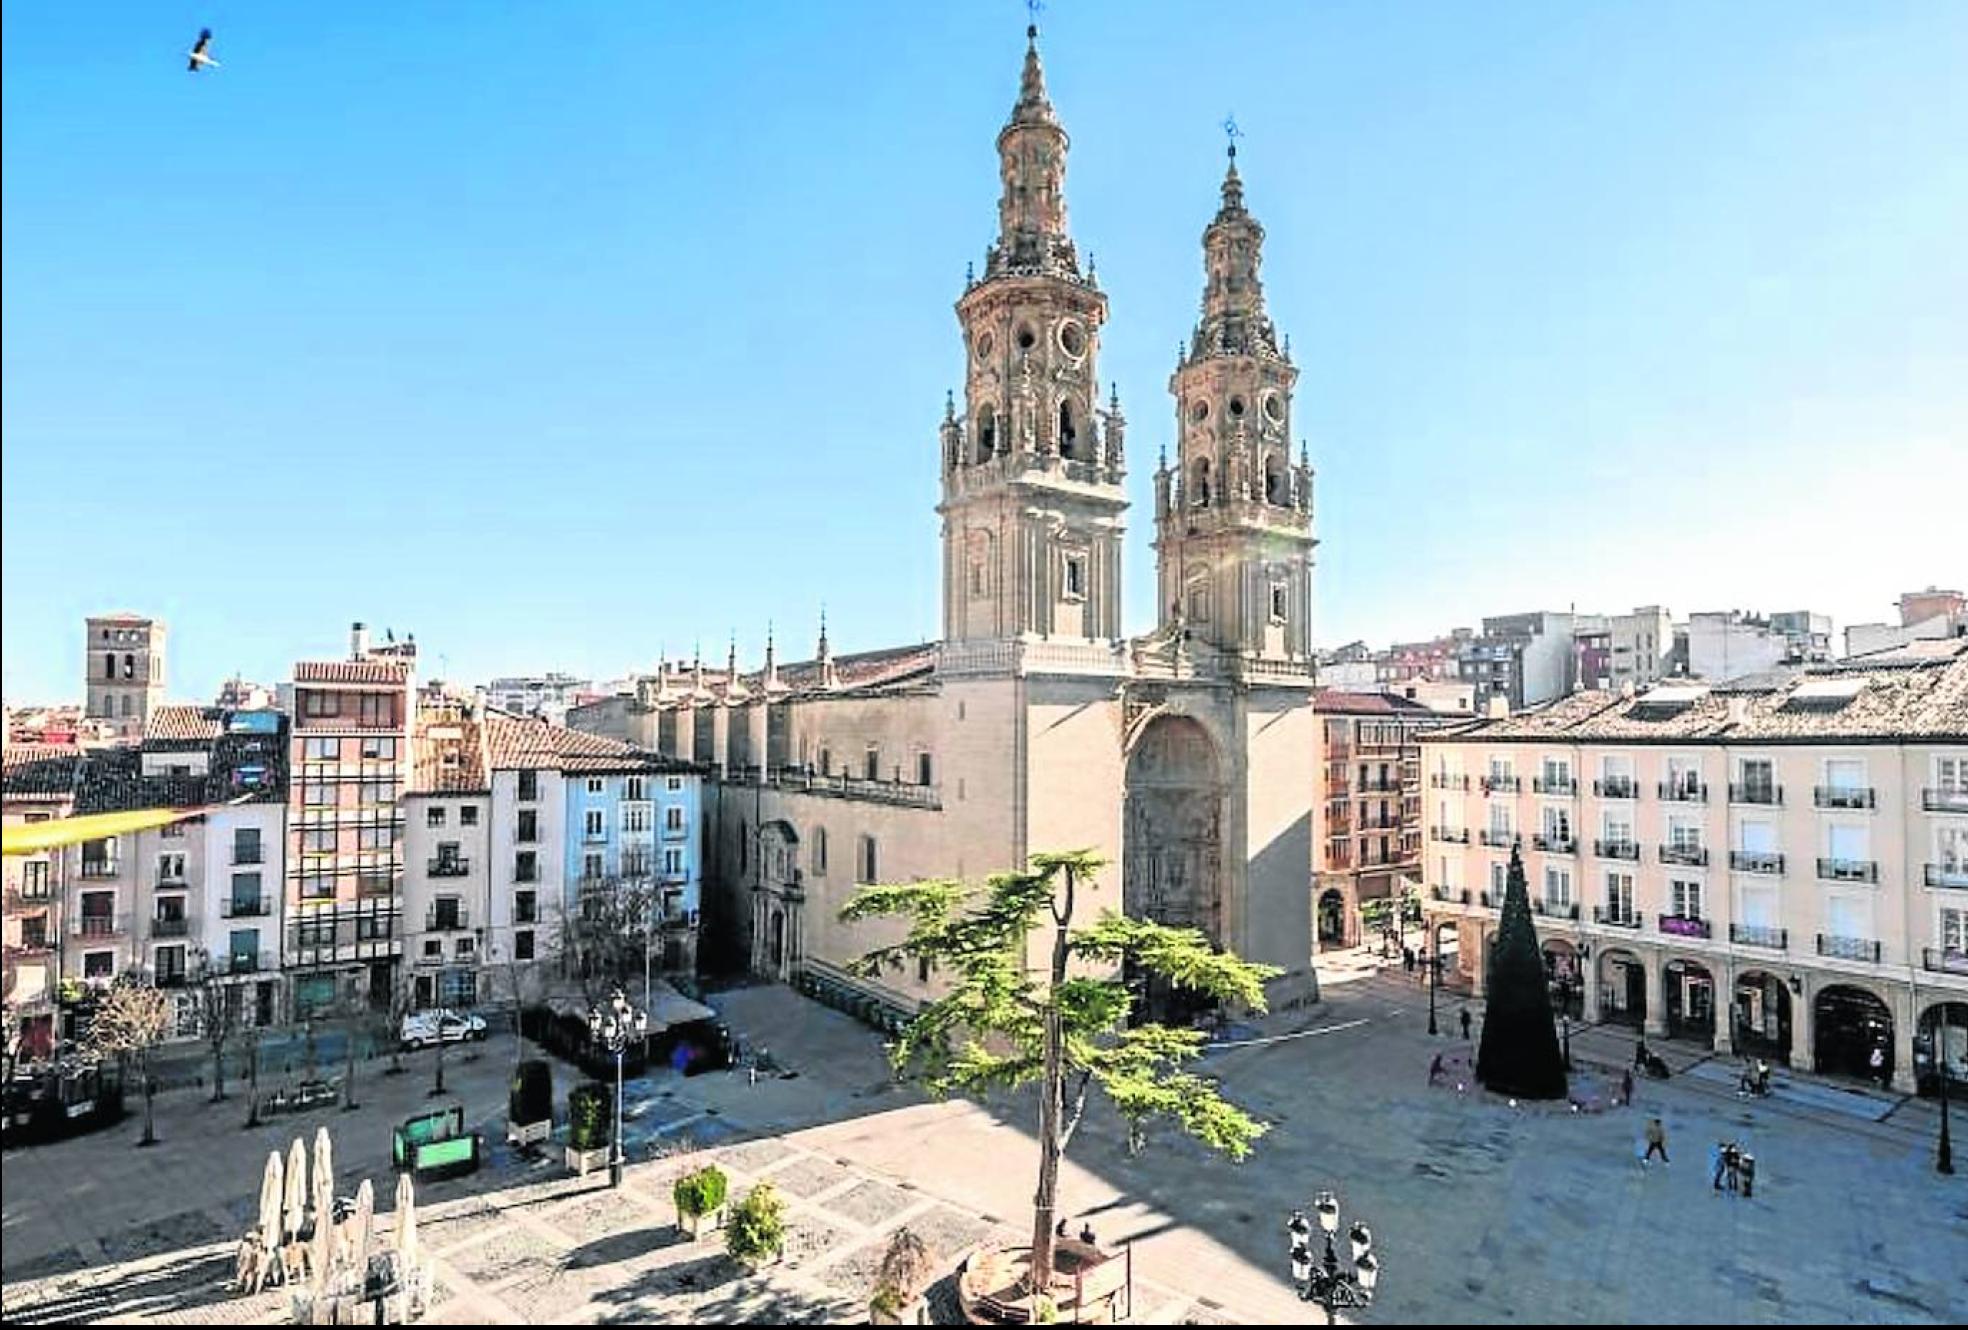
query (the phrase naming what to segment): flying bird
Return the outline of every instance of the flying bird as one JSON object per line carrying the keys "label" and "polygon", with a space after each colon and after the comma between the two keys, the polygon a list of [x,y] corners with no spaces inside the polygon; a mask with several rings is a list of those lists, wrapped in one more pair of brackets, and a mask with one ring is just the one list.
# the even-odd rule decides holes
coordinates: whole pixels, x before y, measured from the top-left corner
{"label": "flying bird", "polygon": [[218,68],[220,63],[208,54],[208,49],[212,39],[212,31],[208,28],[203,28],[188,55],[188,71],[196,73],[203,67]]}

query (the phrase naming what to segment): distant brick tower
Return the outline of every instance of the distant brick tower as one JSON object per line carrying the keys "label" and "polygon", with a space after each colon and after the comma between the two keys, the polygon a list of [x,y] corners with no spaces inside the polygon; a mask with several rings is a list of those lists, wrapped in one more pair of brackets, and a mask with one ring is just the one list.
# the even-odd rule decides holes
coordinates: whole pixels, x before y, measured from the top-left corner
{"label": "distant brick tower", "polygon": [[956,306],[967,354],[963,410],[950,401],[940,434],[944,565],[944,638],[946,642],[1052,638],[1117,645],[1121,636],[1121,542],[1126,501],[1120,428],[1099,423],[1098,337],[1108,306],[1090,271],[1083,272],[1069,231],[1063,190],[1068,139],[1048,98],[1034,28],[1030,28],[1019,97],[997,140],[1002,186],[999,236],[988,252],[982,279],[971,282]]}
{"label": "distant brick tower", "polygon": [[87,717],[113,723],[123,735],[141,734],[152,709],[164,700],[166,625],[160,620],[134,614],[120,613],[85,619],[85,680]]}

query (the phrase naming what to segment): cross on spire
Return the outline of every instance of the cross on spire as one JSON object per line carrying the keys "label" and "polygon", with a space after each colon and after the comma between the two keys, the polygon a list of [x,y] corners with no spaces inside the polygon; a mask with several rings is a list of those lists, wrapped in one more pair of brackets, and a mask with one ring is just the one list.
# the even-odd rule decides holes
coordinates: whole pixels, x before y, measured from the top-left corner
{"label": "cross on spire", "polygon": [[1245,136],[1234,119],[1234,114],[1228,114],[1221,126],[1225,133],[1228,141],[1228,156],[1234,160],[1237,153],[1236,139]]}

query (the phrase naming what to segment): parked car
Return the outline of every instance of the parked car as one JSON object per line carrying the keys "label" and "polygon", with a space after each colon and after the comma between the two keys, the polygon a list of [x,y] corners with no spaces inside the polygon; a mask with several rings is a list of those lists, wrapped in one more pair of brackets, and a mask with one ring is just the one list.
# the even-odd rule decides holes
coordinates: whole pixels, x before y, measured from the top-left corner
{"label": "parked car", "polygon": [[444,1009],[408,1013],[405,1017],[399,1034],[402,1048],[414,1050],[435,1044],[472,1040],[483,1041],[487,1036],[486,1022],[477,1015]]}

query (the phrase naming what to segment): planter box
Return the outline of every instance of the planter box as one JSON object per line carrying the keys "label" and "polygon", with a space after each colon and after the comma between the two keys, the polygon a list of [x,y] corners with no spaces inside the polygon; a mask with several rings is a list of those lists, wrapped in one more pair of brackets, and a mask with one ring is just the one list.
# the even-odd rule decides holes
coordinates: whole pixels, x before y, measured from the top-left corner
{"label": "planter box", "polygon": [[609,1157],[609,1147],[605,1145],[582,1152],[571,1147],[566,1147],[565,1156],[567,1167],[583,1178],[590,1170],[607,1167]]}
{"label": "planter box", "polygon": [[704,1234],[724,1227],[726,1207],[721,1206],[716,1209],[702,1214],[693,1215],[678,1211],[676,1225],[678,1229],[688,1235],[691,1240],[697,1240]]}
{"label": "planter box", "polygon": [[550,1118],[538,1122],[523,1124],[509,1122],[506,1137],[510,1144],[524,1146],[547,1140],[551,1136],[553,1124]]}
{"label": "planter box", "polygon": [[927,1299],[919,1297],[892,1314],[887,1314],[870,1307],[870,1323],[874,1325],[908,1325],[917,1326],[930,1324]]}

